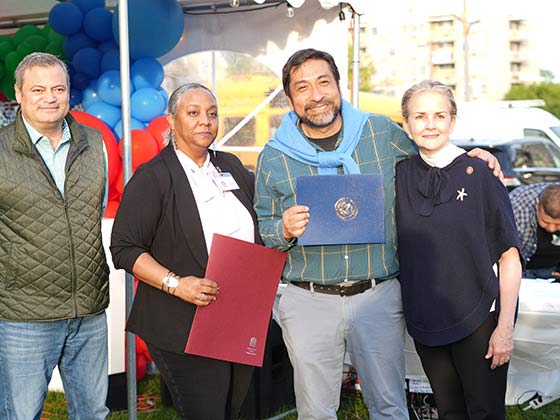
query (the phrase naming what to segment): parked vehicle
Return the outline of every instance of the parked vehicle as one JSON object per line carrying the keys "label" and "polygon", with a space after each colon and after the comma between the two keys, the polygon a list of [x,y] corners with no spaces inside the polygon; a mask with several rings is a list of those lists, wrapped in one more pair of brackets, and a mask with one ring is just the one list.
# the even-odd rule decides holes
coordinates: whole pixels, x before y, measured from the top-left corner
{"label": "parked vehicle", "polygon": [[488,138],[499,139],[507,139],[529,137],[537,137],[550,140],[560,147],[560,119],[545,110],[534,107],[523,107],[518,102],[530,104],[537,101],[503,101],[495,103],[478,103],[472,102],[459,105],[457,121],[452,134],[452,139],[473,139],[478,140]]}
{"label": "parked vehicle", "polygon": [[477,147],[489,151],[496,157],[500,164],[505,177],[506,186],[510,190],[520,185],[547,182],[560,182],[560,147],[546,139],[540,138],[523,138],[513,140],[493,139],[473,140],[455,140],[454,143],[468,151]]}

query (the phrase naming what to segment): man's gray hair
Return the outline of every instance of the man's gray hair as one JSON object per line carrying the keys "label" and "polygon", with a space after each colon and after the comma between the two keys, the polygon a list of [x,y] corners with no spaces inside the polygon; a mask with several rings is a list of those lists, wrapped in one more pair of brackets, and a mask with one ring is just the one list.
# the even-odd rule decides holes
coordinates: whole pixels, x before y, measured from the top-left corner
{"label": "man's gray hair", "polygon": [[[168,102],[167,113],[176,116],[178,103],[183,96],[190,91],[197,89],[201,89],[207,92],[216,103],[218,103],[214,94],[210,89],[203,85],[195,82],[191,82],[182,85],[175,90],[171,95]],[[173,141],[171,131],[169,128],[164,134],[164,145],[168,144]]]}
{"label": "man's gray hair", "polygon": [[64,62],[52,54],[43,52],[33,52],[26,56],[18,65],[15,71],[15,78],[16,86],[21,90],[23,86],[23,76],[25,71],[30,68],[38,66],[43,67],[60,66],[64,71],[66,75],[67,85],[68,89],[70,86],[70,80],[66,66]]}

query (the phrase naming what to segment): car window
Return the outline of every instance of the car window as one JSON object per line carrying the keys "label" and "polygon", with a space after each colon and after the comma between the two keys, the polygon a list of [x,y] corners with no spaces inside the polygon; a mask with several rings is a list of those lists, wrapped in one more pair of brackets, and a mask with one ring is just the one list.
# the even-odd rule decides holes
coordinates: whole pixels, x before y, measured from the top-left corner
{"label": "car window", "polygon": [[550,128],[556,135],[560,137],[560,126],[551,126]]}
{"label": "car window", "polygon": [[530,143],[517,146],[514,150],[513,168],[544,167],[548,168],[557,166],[549,150],[544,143]]}
{"label": "car window", "polygon": [[524,133],[524,137],[534,137],[548,139],[546,140],[551,140],[551,139],[543,130],[525,128],[523,131]]}
{"label": "car window", "polygon": [[560,168],[560,148],[559,148],[554,144],[550,144],[546,146],[554,162],[554,166]]}

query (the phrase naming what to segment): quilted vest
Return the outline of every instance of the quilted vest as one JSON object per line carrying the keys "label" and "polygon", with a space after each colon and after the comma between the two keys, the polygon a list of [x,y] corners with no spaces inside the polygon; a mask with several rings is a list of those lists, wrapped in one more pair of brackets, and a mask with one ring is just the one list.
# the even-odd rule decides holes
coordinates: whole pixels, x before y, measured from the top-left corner
{"label": "quilted vest", "polygon": [[97,314],[106,309],[109,299],[108,272],[101,236],[101,211],[105,185],[105,176],[102,139],[98,131],[78,124],[69,114],[66,119],[72,136],[66,167],[65,197],[60,194],[47,168],[31,142],[19,111],[16,121],[0,130],[0,319],[16,321],[39,321],[58,320]]}

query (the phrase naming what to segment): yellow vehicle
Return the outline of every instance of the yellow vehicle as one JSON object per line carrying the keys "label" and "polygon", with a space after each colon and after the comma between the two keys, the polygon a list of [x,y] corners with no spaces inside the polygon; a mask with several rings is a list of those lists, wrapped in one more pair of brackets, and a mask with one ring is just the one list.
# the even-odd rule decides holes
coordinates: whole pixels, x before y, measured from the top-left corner
{"label": "yellow vehicle", "polygon": [[[254,170],[258,154],[267,141],[272,138],[286,112],[290,110],[289,102],[283,92],[280,79],[273,76],[254,75],[232,78],[218,82],[216,92],[219,99],[220,119],[220,132],[218,144],[218,148],[231,152],[237,155],[248,168]],[[366,92],[360,92],[359,99],[362,111],[386,115],[398,123],[402,122],[400,111],[400,101],[396,98],[381,96]]]}

